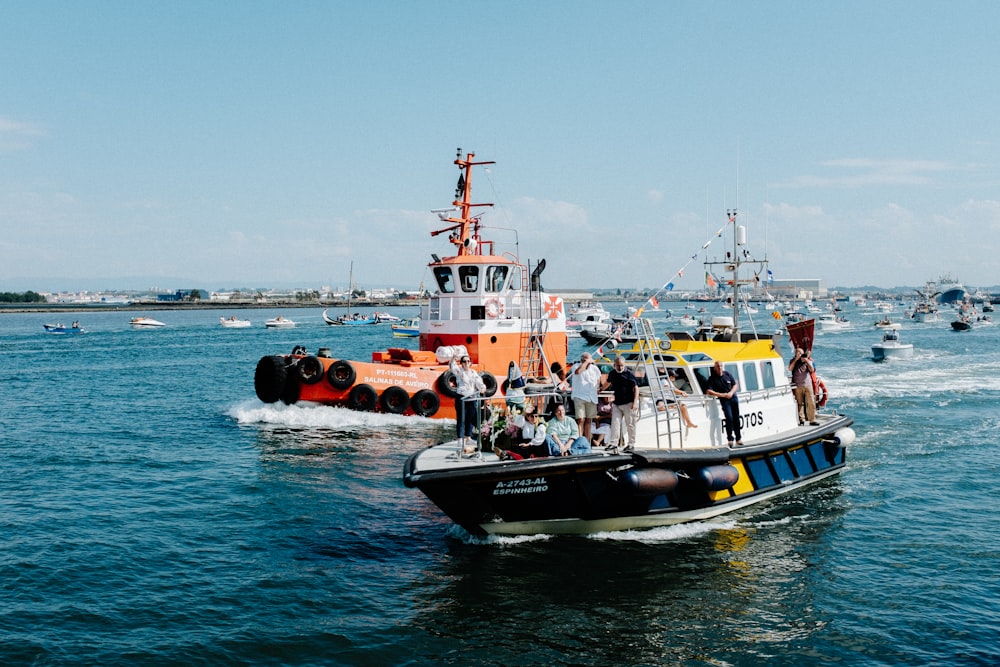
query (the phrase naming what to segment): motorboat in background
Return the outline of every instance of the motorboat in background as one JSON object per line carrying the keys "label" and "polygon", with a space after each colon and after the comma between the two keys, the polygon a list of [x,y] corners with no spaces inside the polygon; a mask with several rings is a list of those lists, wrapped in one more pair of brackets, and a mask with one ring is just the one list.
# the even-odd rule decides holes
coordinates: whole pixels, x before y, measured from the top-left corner
{"label": "motorboat in background", "polygon": [[418,337],[420,332],[420,317],[405,319],[391,324],[391,329],[394,337],[405,338],[414,337]]}
{"label": "motorboat in background", "polygon": [[265,328],[294,328],[297,324],[292,320],[288,319],[281,315],[275,317],[265,321]]}
{"label": "motorboat in background", "polygon": [[43,324],[43,327],[47,333],[63,335],[74,334],[83,334],[87,332],[79,323],[78,321],[74,321],[71,326],[67,327],[60,323],[50,324]]}
{"label": "motorboat in background", "polygon": [[166,323],[147,317],[134,317],[130,319],[130,325],[134,328],[153,328],[164,327]]}
{"label": "motorboat in background", "polygon": [[901,325],[897,323],[888,326],[883,329],[883,336],[881,342],[872,345],[873,361],[881,361],[892,359],[909,358],[913,356],[914,346],[909,343],[902,343],[899,338],[899,332]]}
{"label": "motorboat in background", "polygon": [[821,315],[817,318],[817,322],[822,331],[835,331],[844,330],[850,328],[850,322],[845,318],[837,315],[833,312],[828,312]]}
{"label": "motorboat in background", "polygon": [[380,320],[377,314],[363,315],[359,313],[342,315],[332,319],[328,314],[328,309],[325,309],[322,314],[322,318],[328,325],[341,326],[354,326],[379,324]]}
{"label": "motorboat in background", "polygon": [[220,317],[220,325],[224,328],[247,328],[251,327],[251,323],[249,319],[239,319],[234,315],[228,318],[224,317]]}

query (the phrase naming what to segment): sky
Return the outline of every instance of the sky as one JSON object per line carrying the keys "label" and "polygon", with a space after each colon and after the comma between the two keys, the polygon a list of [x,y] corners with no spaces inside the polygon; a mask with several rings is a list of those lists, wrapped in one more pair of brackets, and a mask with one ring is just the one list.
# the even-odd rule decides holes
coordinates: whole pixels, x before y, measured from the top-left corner
{"label": "sky", "polygon": [[496,203],[482,221],[525,262],[546,258],[546,289],[655,288],[672,280],[678,290],[704,287],[703,259],[720,259],[725,243],[712,237],[736,208],[753,256],[767,259],[775,278],[821,278],[825,287],[920,286],[947,273],[973,287],[1000,285],[1000,77],[1000,2],[852,1],[839,2],[575,1],[116,1],[0,2],[0,291],[346,286],[350,272],[359,287],[418,288],[432,253],[450,254],[434,210],[451,204],[457,179],[456,148],[497,163],[474,173],[474,199]]}

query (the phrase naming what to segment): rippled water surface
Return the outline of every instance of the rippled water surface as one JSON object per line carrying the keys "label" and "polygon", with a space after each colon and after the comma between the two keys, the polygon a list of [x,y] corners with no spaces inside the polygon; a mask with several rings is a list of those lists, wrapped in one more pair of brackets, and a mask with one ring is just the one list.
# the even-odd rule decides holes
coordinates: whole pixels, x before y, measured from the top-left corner
{"label": "rippled water surface", "polygon": [[268,331],[261,325],[278,312],[246,311],[255,328],[223,331],[216,311],[162,313],[164,330],[131,331],[128,313],[96,312],[78,316],[91,333],[77,337],[45,335],[41,327],[52,315],[0,314],[0,540],[0,664],[542,665],[995,664],[1000,660],[1000,535],[997,491],[1000,474],[1000,327],[953,333],[947,323],[905,325],[902,336],[917,347],[912,360],[873,364],[870,346],[879,339],[871,316],[849,311],[854,330],[818,335],[814,355],[832,395],[830,406],[855,417],[858,437],[843,475],[763,505],[708,522],[650,531],[576,537],[470,540],[417,491],[402,487],[401,469],[408,454],[451,435],[449,423],[315,407],[262,405],[253,394],[256,359],[300,344],[362,359],[378,348],[413,344],[392,338],[386,326],[347,330],[324,325],[318,309],[284,313],[300,323],[295,330]]}

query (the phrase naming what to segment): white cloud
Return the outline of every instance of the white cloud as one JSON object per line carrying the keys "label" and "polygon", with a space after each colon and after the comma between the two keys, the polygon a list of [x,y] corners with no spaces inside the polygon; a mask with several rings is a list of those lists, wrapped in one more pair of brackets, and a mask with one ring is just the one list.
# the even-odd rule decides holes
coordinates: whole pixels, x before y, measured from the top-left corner
{"label": "white cloud", "polygon": [[33,143],[33,138],[45,136],[45,132],[38,126],[34,124],[14,120],[7,117],[0,116],[0,151],[18,150],[30,147]]}

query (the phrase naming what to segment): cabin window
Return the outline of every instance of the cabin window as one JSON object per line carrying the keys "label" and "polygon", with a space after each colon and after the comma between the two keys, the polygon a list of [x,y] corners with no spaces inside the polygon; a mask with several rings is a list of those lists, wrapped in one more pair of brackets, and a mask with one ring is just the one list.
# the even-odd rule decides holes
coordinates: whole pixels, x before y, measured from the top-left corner
{"label": "cabin window", "polygon": [[486,291],[495,293],[503,290],[508,273],[509,267],[505,266],[487,266],[486,283]]}
{"label": "cabin window", "polygon": [[753,362],[745,362],[742,367],[743,373],[744,385],[742,388],[746,391],[757,391],[760,387],[756,364]]}
{"label": "cabin window", "polygon": [[444,294],[449,294],[454,292],[455,288],[452,271],[450,267],[436,267],[434,270],[434,275],[440,292]]}
{"label": "cabin window", "polygon": [[479,284],[479,266],[459,266],[459,279],[463,292],[477,292]]}
{"label": "cabin window", "polygon": [[693,368],[695,376],[702,393],[707,392],[709,378],[711,377],[713,367],[707,366]]}
{"label": "cabin window", "polygon": [[772,362],[762,362],[761,368],[763,379],[763,386],[766,388],[772,388],[776,386],[775,374]]}

